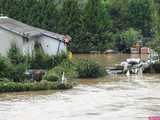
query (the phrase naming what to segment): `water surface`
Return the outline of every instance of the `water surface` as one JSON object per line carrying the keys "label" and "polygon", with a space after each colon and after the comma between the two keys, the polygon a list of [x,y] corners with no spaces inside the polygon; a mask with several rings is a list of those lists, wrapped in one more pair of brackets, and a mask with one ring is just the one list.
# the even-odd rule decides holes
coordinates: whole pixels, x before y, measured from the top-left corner
{"label": "water surface", "polygon": [[107,66],[111,66],[115,64],[117,64],[121,62],[126,60],[128,58],[142,58],[140,59],[145,60],[150,57],[149,56],[148,54],[141,54],[143,55],[137,54],[75,54],[73,58],[76,62],[77,59],[89,59],[94,60],[98,62],[102,65]]}

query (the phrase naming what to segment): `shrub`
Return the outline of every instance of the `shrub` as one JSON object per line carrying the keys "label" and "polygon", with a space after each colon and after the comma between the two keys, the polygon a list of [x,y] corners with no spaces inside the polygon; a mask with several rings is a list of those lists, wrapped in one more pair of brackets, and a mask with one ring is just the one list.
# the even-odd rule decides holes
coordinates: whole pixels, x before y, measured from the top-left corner
{"label": "shrub", "polygon": [[63,89],[63,90],[72,88],[72,84],[65,84],[63,85],[51,82],[43,81],[44,82],[29,83],[31,82],[26,83],[22,83],[8,82],[0,82],[0,92],[15,92],[30,91],[44,90],[59,89]]}
{"label": "shrub", "polygon": [[66,60],[67,62],[67,57],[66,53],[62,52],[61,53],[54,56],[54,66],[56,66],[60,64],[64,61]]}
{"label": "shrub", "polygon": [[6,78],[0,78],[0,82],[10,82],[12,81]]}
{"label": "shrub", "polygon": [[29,62],[31,68],[34,69],[46,69],[50,66],[47,64],[52,64],[49,62],[49,58],[50,59],[48,55],[47,55],[40,49],[36,49],[35,48],[34,53],[32,57]]}
{"label": "shrub", "polygon": [[12,66],[10,62],[9,63],[8,59],[4,58],[5,57],[0,56],[0,77],[4,77],[8,78],[9,77],[12,70]]}
{"label": "shrub", "polygon": [[59,54],[54,56],[50,56],[47,54],[45,54],[43,50],[36,45],[36,47],[33,52],[32,56],[30,55],[24,56],[20,51],[18,47],[14,44],[13,43],[8,53],[8,57],[11,63],[15,65],[22,64],[27,64],[28,66],[28,68],[35,69],[50,69],[56,66],[61,63],[64,59],[67,59],[67,55],[63,52]]}
{"label": "shrub", "polygon": [[17,64],[19,65],[14,65],[11,71],[9,78],[15,82],[21,82],[25,80],[25,74],[24,74],[26,70],[26,65],[24,64]]}
{"label": "shrub", "polygon": [[32,69],[50,69],[56,66],[62,62],[63,60],[67,58],[65,53],[62,53],[55,56],[50,56],[46,54],[40,49],[35,49],[33,56],[31,57],[29,61],[30,67]]}
{"label": "shrub", "polygon": [[7,78],[16,82],[20,82],[24,80],[25,78],[25,77],[24,73],[26,69],[26,65],[21,63],[22,64],[14,64],[14,65],[10,63],[10,61],[8,59],[1,56],[0,57],[0,78]]}
{"label": "shrub", "polygon": [[89,60],[81,60],[77,63],[76,68],[78,69],[76,69],[80,78],[95,78],[99,77],[104,76],[106,72],[105,73],[105,68],[99,65],[97,62]]}
{"label": "shrub", "polygon": [[8,57],[11,63],[14,64],[19,64],[27,62],[26,61],[26,60],[25,56],[21,55],[23,54],[21,53],[19,48],[14,44],[12,44],[11,47],[8,52]]}
{"label": "shrub", "polygon": [[47,75],[45,77],[46,80],[51,81],[56,81],[61,80],[61,78],[64,71],[65,74],[65,78],[66,76],[68,80],[69,79],[76,78],[77,76],[76,68],[75,68],[74,64],[67,60],[64,60],[61,64],[52,69],[48,71]]}
{"label": "shrub", "polygon": [[47,74],[44,79],[48,80],[49,81],[55,82],[58,81],[60,77],[59,77],[55,71],[51,70],[47,73]]}

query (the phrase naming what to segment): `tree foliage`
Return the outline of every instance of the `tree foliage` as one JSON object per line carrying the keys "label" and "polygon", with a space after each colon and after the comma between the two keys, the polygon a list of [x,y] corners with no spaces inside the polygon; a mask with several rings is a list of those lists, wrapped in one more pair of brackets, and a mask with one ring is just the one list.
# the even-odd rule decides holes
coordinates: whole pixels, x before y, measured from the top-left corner
{"label": "tree foliage", "polygon": [[[77,52],[101,51],[105,51],[107,49],[118,49],[121,42],[121,34],[126,31],[132,28],[137,31],[141,31],[140,33],[142,37],[148,39],[143,39],[145,43],[154,41],[155,39],[159,40],[160,27],[159,23],[160,19],[160,4],[159,0],[0,0],[0,12],[12,18],[14,18],[28,24],[38,27],[46,29],[51,31],[69,35],[72,37],[72,41],[69,46],[72,51]],[[124,46],[128,46],[128,42],[126,42]]]}
{"label": "tree foliage", "polygon": [[121,33],[121,40],[127,45],[129,45],[126,47],[131,47],[133,44],[134,43],[139,40],[142,38],[140,37],[142,37],[140,32],[133,29],[134,28],[129,28],[128,30]]}
{"label": "tree foliage", "polygon": [[128,7],[129,11],[128,12],[128,16],[130,24],[132,27],[142,30],[142,33],[144,37],[154,37],[154,35],[155,35],[157,31],[156,26],[157,28],[156,24],[157,25],[156,23],[157,12],[155,8],[155,5],[153,0],[130,0]]}

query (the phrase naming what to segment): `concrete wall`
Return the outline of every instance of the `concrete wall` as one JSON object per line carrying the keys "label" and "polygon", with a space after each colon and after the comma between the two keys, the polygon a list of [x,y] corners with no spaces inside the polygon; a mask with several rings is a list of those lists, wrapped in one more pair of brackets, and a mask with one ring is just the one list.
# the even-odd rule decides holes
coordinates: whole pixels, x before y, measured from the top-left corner
{"label": "concrete wall", "polygon": [[[44,35],[39,38],[40,40],[40,42],[45,53],[49,54],[50,55],[55,55],[59,52],[59,53],[63,51],[66,52],[66,47],[63,42],[52,38]],[[58,49],[59,46],[59,50]]]}
{"label": "concrete wall", "polygon": [[23,41],[23,46],[22,51],[23,49],[23,54],[27,55],[29,55],[27,54],[32,55],[34,49],[36,38],[33,38],[29,39],[29,41]]}
{"label": "concrete wall", "polygon": [[[56,55],[56,54],[61,52],[62,51],[66,52],[66,47],[63,42],[52,38],[44,35],[40,37],[36,38],[36,37],[31,38],[27,43],[27,41],[23,41],[23,37],[15,33],[5,30],[1,28],[0,29],[0,54],[4,56],[6,56],[8,51],[10,48],[12,43],[16,43],[17,47],[19,47],[22,53],[25,54],[32,54],[33,48],[34,50],[35,41],[37,41],[38,40],[41,44],[44,51],[46,53],[50,55]],[[59,46],[59,51],[58,49]]]}
{"label": "concrete wall", "polygon": [[8,51],[10,48],[12,43],[16,43],[16,45],[20,48],[24,47],[23,46],[23,38],[20,36],[12,32],[5,30],[1,28],[0,29],[0,54],[4,56],[6,56]]}

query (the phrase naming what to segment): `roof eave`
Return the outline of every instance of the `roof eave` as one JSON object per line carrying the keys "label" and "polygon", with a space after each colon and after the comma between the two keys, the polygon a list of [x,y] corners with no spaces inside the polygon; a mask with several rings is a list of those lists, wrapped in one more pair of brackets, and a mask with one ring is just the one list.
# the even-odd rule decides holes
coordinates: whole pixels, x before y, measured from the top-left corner
{"label": "roof eave", "polygon": [[64,42],[64,36],[63,38],[57,37],[50,35],[49,35],[45,33],[40,33],[43,35],[48,37],[53,38],[59,41]]}

